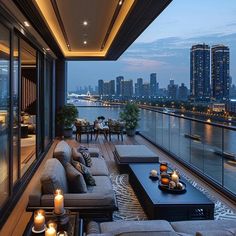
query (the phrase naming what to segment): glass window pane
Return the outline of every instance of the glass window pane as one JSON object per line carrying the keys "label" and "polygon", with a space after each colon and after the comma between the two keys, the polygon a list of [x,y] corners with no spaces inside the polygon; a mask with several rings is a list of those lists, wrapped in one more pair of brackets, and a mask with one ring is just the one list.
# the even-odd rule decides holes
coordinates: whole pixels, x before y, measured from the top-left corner
{"label": "glass window pane", "polygon": [[19,152],[19,107],[19,59],[19,51],[18,42],[19,39],[16,35],[14,38],[14,51],[13,58],[14,56],[13,67],[13,79],[12,77],[13,89],[13,183],[15,183],[16,182],[18,178],[18,174]]}
{"label": "glass window pane", "polygon": [[10,70],[10,53],[9,42],[10,38],[9,34],[9,30],[0,24],[0,209],[2,205],[3,205],[9,194],[9,82],[10,76],[9,78]]}

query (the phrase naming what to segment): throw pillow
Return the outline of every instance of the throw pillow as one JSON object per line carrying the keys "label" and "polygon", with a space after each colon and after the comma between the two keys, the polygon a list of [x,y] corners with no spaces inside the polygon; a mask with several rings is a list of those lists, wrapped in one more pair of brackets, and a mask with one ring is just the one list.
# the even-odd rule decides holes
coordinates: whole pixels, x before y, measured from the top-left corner
{"label": "throw pillow", "polygon": [[89,149],[85,146],[80,145],[78,149],[79,152],[83,150],[87,150]]}
{"label": "throw pillow", "polygon": [[77,170],[82,174],[83,174],[86,184],[92,186],[96,186],[95,180],[92,175],[89,171],[89,170],[86,166],[81,163],[76,161],[72,161],[72,163]]}
{"label": "throw pillow", "polygon": [[86,228],[87,228],[86,232],[88,233],[86,234],[100,234],[100,228],[98,223],[94,221],[89,221]]}
{"label": "throw pillow", "polygon": [[232,236],[234,235],[230,232],[226,230],[222,230],[224,229],[220,230],[205,230],[196,232],[196,236]]}
{"label": "throw pillow", "polygon": [[81,163],[85,165],[86,164],[82,154],[81,153],[77,151],[77,149],[73,147],[72,150],[72,159]]}
{"label": "throw pillow", "polygon": [[91,167],[92,165],[92,160],[90,154],[88,150],[81,150],[80,153],[82,154],[85,161],[85,163],[87,167]]}
{"label": "throw pillow", "polygon": [[69,187],[69,191],[72,193],[85,193],[87,192],[87,188],[83,175],[75,168],[69,163],[69,162],[65,164],[65,168],[68,182]]}

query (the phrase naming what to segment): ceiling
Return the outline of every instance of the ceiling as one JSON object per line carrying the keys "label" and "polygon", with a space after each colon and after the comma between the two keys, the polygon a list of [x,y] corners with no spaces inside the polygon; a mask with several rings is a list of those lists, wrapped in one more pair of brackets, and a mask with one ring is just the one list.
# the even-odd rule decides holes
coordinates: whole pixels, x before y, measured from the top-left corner
{"label": "ceiling", "polygon": [[[168,5],[173,0],[12,0],[30,23],[28,30],[35,29],[48,45],[48,49],[54,53],[59,58],[70,60],[116,60],[137,38]],[[1,1],[10,1],[8,0],[0,0]]]}
{"label": "ceiling", "polygon": [[93,56],[104,57],[109,49],[110,46],[130,10],[135,2],[135,0],[66,0],[35,0],[34,3],[39,10],[54,37],[61,49],[65,57],[82,56]]}

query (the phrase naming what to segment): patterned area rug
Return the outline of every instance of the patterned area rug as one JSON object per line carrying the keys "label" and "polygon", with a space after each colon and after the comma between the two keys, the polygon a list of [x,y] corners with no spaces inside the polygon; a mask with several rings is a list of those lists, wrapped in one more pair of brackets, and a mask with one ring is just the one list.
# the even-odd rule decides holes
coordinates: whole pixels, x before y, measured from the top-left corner
{"label": "patterned area rug", "polygon": [[[113,188],[116,194],[118,205],[119,210],[113,213],[113,221],[124,220],[147,220],[147,217],[142,208],[132,188],[129,183],[127,174],[113,174],[110,176],[113,184]],[[209,197],[215,204],[215,211],[214,215],[216,220],[227,219],[236,219],[236,212],[229,208],[213,196],[201,186],[199,184],[185,176],[184,174],[180,174],[184,177],[195,187]]]}

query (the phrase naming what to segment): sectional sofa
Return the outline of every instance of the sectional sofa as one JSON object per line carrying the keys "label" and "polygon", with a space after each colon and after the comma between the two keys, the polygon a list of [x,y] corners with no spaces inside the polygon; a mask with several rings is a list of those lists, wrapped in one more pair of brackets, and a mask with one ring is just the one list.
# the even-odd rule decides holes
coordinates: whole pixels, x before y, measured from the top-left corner
{"label": "sectional sofa", "polygon": [[64,203],[66,208],[75,211],[79,211],[82,216],[87,217],[98,218],[106,220],[108,219],[112,219],[112,212],[117,209],[116,200],[111,181],[108,175],[109,175],[108,169],[104,159],[100,154],[98,149],[89,149],[92,161],[92,166],[88,168],[91,173],[92,174],[96,184],[95,186],[86,186],[86,192],[80,193],[75,193],[71,191],[67,173],[65,169],[65,165],[67,162],[71,162],[72,148],[64,141],[60,141],[54,150],[53,157],[47,160],[44,169],[41,174],[41,178],[38,181],[34,190],[29,197],[28,210],[32,210],[40,208],[47,209],[52,209],[54,204],[54,193],[56,188],[62,189],[64,193]]}
{"label": "sectional sofa", "polygon": [[87,232],[86,236],[236,236],[236,219],[234,220],[204,220],[188,221],[170,222],[163,220],[136,221],[127,221],[105,222],[99,224],[93,221],[88,223],[87,228]]}

